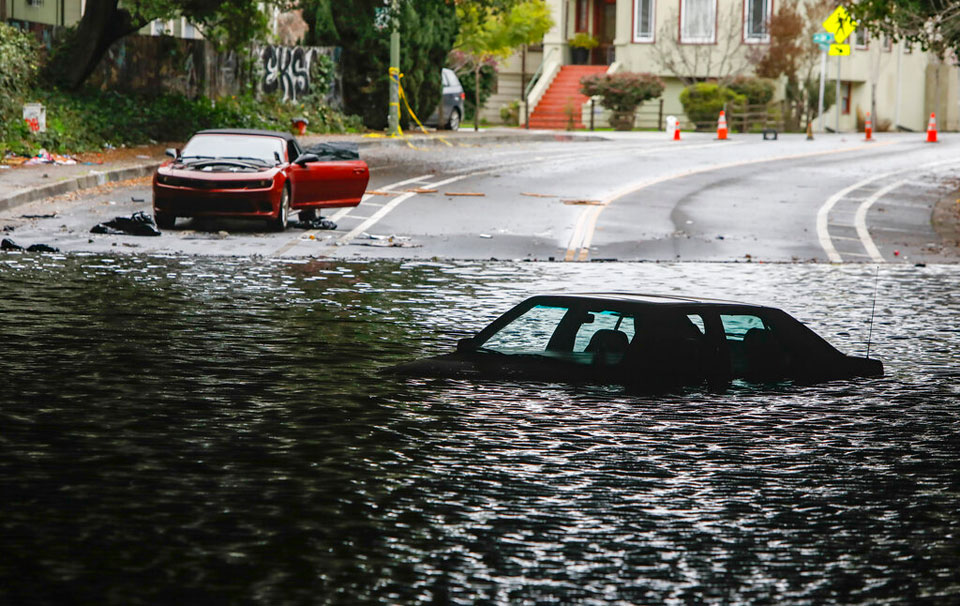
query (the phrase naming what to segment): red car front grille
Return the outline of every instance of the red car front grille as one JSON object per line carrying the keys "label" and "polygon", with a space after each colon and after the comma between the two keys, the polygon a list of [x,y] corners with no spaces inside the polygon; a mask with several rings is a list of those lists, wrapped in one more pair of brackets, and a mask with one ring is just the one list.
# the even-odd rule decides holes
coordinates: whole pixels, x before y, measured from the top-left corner
{"label": "red car front grille", "polygon": [[269,185],[264,186],[264,180],[236,180],[226,181],[166,176],[161,181],[162,184],[179,187],[184,187],[203,190],[246,189],[264,189],[272,184],[272,179]]}

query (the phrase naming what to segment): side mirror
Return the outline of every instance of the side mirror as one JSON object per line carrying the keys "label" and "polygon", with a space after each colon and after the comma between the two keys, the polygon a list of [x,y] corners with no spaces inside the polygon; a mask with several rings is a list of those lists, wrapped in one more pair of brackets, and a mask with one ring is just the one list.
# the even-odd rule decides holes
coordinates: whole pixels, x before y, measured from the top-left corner
{"label": "side mirror", "polygon": [[465,338],[457,340],[457,344],[456,351],[459,353],[465,353],[472,352],[476,351],[476,343],[474,338]]}
{"label": "side mirror", "polygon": [[303,153],[295,160],[295,164],[304,167],[307,163],[312,162],[318,162],[319,158],[316,154],[312,153]]}
{"label": "side mirror", "polygon": [[180,151],[179,149],[171,148],[167,148],[165,151],[165,155],[166,155],[174,159],[178,159],[180,156]]}

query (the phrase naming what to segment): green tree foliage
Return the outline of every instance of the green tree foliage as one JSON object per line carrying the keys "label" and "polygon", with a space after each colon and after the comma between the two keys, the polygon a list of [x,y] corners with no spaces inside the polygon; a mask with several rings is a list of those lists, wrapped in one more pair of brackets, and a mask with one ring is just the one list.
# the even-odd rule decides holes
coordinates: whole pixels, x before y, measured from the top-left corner
{"label": "green tree foliage", "polygon": [[715,123],[721,110],[729,103],[742,104],[746,102],[746,97],[728,88],[712,83],[698,83],[685,88],[680,95],[680,101],[688,118],[697,125],[698,129],[705,124],[711,125]]}
{"label": "green tree foliage", "polygon": [[923,50],[932,52],[943,58],[950,49],[960,54],[960,4],[955,0],[859,0],[858,2],[844,3],[855,20],[859,22],[859,27],[865,27],[875,33],[888,35],[895,40],[906,40],[919,45]]}
{"label": "green tree foliage", "polygon": [[728,86],[732,91],[745,97],[748,104],[755,105],[763,105],[769,103],[773,97],[775,92],[775,83],[769,79],[763,78],[754,78],[741,76],[734,79]]}
{"label": "green tree foliage", "polygon": [[168,19],[184,16],[199,28],[205,37],[223,49],[236,50],[252,40],[265,37],[267,33],[267,16],[263,9],[272,7],[289,8],[291,4],[288,0],[123,0],[92,0],[86,3],[84,14],[77,26],[69,30],[58,42],[58,47],[48,65],[48,74],[53,81],[73,90],[80,87],[112,44],[125,36],[135,32],[155,19]]}
{"label": "green tree foliage", "polygon": [[[366,126],[380,130],[386,127],[389,89],[389,40],[393,19],[398,23],[401,44],[400,57],[401,82],[410,105],[421,121],[431,113],[440,100],[441,86],[440,72],[456,37],[457,25],[454,4],[448,0],[403,0],[394,15],[387,11],[383,0],[335,0],[335,11],[331,0],[303,0],[306,20],[319,28],[308,36],[308,41],[319,45],[342,46],[343,93],[345,105],[350,113],[361,115]],[[406,119],[405,107],[400,113]]]}
{"label": "green tree foliage", "polygon": [[[474,77],[475,101],[477,108],[482,107],[479,97],[481,67],[492,60],[507,58],[517,47],[539,41],[554,24],[549,9],[544,0],[524,0],[505,4],[498,8],[483,2],[458,2],[456,13],[460,28],[455,48],[469,57]],[[477,120],[475,116],[473,128],[477,129]]]}
{"label": "green tree foliage", "polygon": [[16,28],[0,23],[0,139],[5,139],[13,132],[23,130],[22,111],[21,106],[36,75],[38,47],[33,36],[21,32]]}

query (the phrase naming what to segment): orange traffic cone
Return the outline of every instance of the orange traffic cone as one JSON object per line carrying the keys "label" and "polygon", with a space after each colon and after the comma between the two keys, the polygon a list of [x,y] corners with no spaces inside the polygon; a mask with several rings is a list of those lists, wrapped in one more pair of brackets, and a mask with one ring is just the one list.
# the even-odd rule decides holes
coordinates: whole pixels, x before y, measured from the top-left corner
{"label": "orange traffic cone", "polygon": [[678,121],[675,126],[674,131],[674,136],[672,140],[677,141],[681,140],[680,131],[680,126],[679,121]]}
{"label": "orange traffic cone", "polygon": [[727,124],[725,116],[725,111],[721,110],[718,118],[717,137],[718,140],[727,140],[728,131]]}
{"label": "orange traffic cone", "polygon": [[872,133],[873,129],[872,124],[871,114],[869,111],[866,113],[865,128],[865,140],[869,142],[869,141],[873,141],[872,137]]}
{"label": "orange traffic cone", "polygon": [[928,123],[927,136],[926,142],[937,142],[937,128],[936,124],[935,113],[931,113],[930,118]]}

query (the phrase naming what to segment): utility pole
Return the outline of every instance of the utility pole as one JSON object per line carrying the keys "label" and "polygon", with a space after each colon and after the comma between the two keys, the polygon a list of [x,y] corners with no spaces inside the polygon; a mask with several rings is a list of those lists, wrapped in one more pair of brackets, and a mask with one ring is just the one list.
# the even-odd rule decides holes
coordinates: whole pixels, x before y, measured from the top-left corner
{"label": "utility pole", "polygon": [[835,91],[835,103],[836,107],[835,120],[835,133],[839,133],[840,114],[842,109],[841,104],[842,99],[841,94],[841,86],[840,81],[841,73],[840,69],[841,65],[841,56],[837,56],[837,73]]}
{"label": "utility pole", "polygon": [[388,135],[393,136],[399,135],[399,116],[400,112],[399,99],[399,83],[400,73],[399,69],[400,57],[400,44],[398,0],[393,0],[391,10],[392,30],[390,36],[390,53],[389,86]]}

